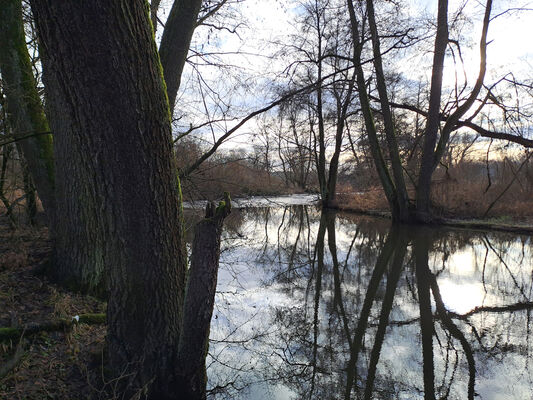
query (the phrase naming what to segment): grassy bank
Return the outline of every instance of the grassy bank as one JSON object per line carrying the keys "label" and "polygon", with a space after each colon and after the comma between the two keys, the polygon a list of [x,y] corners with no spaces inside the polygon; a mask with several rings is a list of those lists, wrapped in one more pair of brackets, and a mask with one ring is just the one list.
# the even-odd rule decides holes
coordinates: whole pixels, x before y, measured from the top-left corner
{"label": "grassy bank", "polygon": [[[513,197],[510,193],[495,203],[490,209],[490,213],[486,216],[486,211],[494,200],[489,197],[485,197],[480,193],[471,188],[466,190],[451,185],[447,187],[439,186],[433,192],[433,208],[435,215],[434,223],[461,228],[465,228],[502,231],[529,234],[533,234],[533,199],[524,198],[523,196]],[[343,211],[375,216],[379,217],[390,218],[390,213],[385,196],[381,188],[377,187],[366,191],[356,193],[345,190],[338,195],[338,208]],[[447,192],[447,196],[440,196],[442,192]]]}

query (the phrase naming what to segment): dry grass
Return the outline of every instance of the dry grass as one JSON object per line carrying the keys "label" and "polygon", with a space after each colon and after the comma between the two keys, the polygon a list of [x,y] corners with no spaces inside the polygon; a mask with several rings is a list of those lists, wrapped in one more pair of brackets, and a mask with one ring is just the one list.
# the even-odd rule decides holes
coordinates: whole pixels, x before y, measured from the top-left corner
{"label": "dry grass", "polygon": [[[213,155],[188,176],[181,180],[182,190],[186,199],[207,199],[211,200],[219,198],[225,191],[229,191],[233,197],[257,195],[274,195],[289,194],[294,192],[294,188],[288,187],[280,173],[269,172],[265,166],[251,155],[236,151],[223,151]],[[190,165],[202,155],[207,150],[198,142],[188,139],[184,139],[178,142],[176,149],[178,168],[182,169]]]}
{"label": "dry grass", "polygon": [[269,174],[267,171],[256,168],[241,160],[222,162],[218,164],[210,162],[206,162],[201,168],[186,179],[182,181],[182,189],[186,198],[190,198],[215,199],[220,197],[225,191],[229,191],[233,197],[238,197],[256,195],[277,195],[290,193],[291,189],[286,187],[285,182],[277,176]]}
{"label": "dry grass", "polygon": [[[432,185],[432,205],[434,214],[439,217],[469,219],[497,219],[514,223],[530,223],[533,219],[533,174],[526,168],[514,179],[514,173],[517,169],[516,163],[513,170],[506,164],[498,165],[498,172],[493,174],[491,184],[482,172],[484,167],[474,163],[465,162],[449,169],[447,175],[440,169],[435,175]],[[385,195],[381,187],[372,187],[364,191],[357,192],[346,184],[339,189],[338,200],[341,208],[364,211],[389,211]],[[410,197],[414,202],[415,194],[412,186],[409,190]],[[506,187],[514,180],[506,192]]]}
{"label": "dry grass", "polygon": [[357,192],[349,186],[343,186],[337,194],[337,198],[338,202],[341,206],[341,208],[346,209],[366,211],[388,211],[388,204],[382,188],[378,186],[372,187],[362,192]]}
{"label": "dry grass", "polygon": [[530,182],[527,169],[515,179],[513,174],[509,168],[502,167],[499,172],[492,180],[490,186],[487,177],[482,175],[474,179],[470,171],[472,164],[464,163],[450,168],[449,175],[435,181],[432,187],[432,201],[435,213],[442,216],[449,217],[474,218],[509,218],[515,220],[531,220],[533,216],[533,186]]}
{"label": "dry grass", "polygon": [[[45,333],[15,341],[4,342],[0,343],[0,367],[14,358],[17,346],[21,345],[22,357],[15,368],[9,371],[5,377],[0,380],[0,399],[109,399],[110,395],[102,393],[102,353],[105,341],[106,326],[77,325],[69,332],[59,332]],[[35,267],[39,266],[48,256],[50,249],[46,228],[21,228],[14,230],[10,229],[4,216],[0,216],[0,327],[15,326],[33,322],[37,323],[57,317],[67,317],[86,312],[102,312],[106,305],[92,298],[67,292],[49,283],[45,278],[34,273]]]}
{"label": "dry grass", "polygon": [[28,264],[28,255],[25,251],[19,252],[11,250],[8,250],[1,256],[0,261],[0,270],[13,269],[24,266]]}

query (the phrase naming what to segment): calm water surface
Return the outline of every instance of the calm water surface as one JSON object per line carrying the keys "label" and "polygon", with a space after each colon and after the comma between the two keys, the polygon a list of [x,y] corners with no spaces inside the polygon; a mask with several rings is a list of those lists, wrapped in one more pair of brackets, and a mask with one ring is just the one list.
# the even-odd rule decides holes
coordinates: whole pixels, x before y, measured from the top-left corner
{"label": "calm water surface", "polygon": [[424,399],[533,399],[532,340],[529,327],[532,304],[532,245],[530,236],[443,228],[392,228],[387,220],[321,211],[314,206],[294,205],[306,201],[262,200],[261,206],[235,209],[226,222],[208,360],[209,388],[213,399]]}

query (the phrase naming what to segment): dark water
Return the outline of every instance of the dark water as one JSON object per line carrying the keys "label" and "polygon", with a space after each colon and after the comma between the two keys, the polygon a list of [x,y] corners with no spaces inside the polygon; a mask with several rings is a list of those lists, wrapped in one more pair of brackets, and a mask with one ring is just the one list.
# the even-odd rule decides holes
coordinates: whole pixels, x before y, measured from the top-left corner
{"label": "dark water", "polygon": [[448,229],[412,228],[392,229],[386,220],[335,213],[322,213],[313,206],[292,206],[270,208],[246,208],[235,210],[227,220],[208,360],[209,387],[212,398],[259,399],[416,399],[428,398],[467,399],[533,399],[532,340],[529,327],[532,305],[532,237],[501,233]]}

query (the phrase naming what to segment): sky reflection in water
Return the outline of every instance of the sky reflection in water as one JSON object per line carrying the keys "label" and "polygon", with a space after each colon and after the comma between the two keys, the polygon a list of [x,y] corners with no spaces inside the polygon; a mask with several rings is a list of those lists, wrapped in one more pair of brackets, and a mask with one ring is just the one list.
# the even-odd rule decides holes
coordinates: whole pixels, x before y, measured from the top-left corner
{"label": "sky reflection in water", "polygon": [[273,399],[406,399],[435,398],[533,399],[533,374],[531,370],[531,340],[528,328],[532,293],[532,254],[530,237],[503,233],[428,228],[391,230],[389,221],[330,212],[321,214],[314,206],[292,206],[270,208],[243,208],[234,211],[226,223],[208,360],[209,387],[212,398]]}

